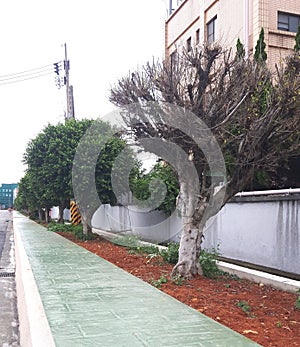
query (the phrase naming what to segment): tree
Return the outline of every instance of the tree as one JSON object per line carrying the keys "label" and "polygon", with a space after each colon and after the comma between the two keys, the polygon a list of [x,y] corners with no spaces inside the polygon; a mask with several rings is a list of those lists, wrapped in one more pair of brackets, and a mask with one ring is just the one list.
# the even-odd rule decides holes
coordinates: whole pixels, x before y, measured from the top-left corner
{"label": "tree", "polygon": [[265,50],[266,46],[264,39],[264,30],[262,27],[261,29],[257,43],[255,47],[254,59],[258,62],[262,63],[266,62],[267,58],[267,54]]}
{"label": "tree", "polygon": [[35,212],[38,212],[40,205],[37,197],[31,185],[32,180],[28,171],[23,178],[20,181],[18,185],[18,192],[17,196],[15,200],[15,206],[17,210],[24,212],[28,215],[30,216],[35,215]]}
{"label": "tree", "polygon": [[31,140],[27,146],[24,156],[24,161],[28,167],[27,171],[30,175],[31,179],[31,186],[39,201],[39,206],[45,208],[47,216],[51,206],[59,205],[59,222],[63,224],[63,211],[68,205],[69,201],[73,196],[71,181],[71,172],[73,159],[78,142],[88,127],[92,124],[92,120],[82,120],[80,121],[70,120],[64,124],[60,123],[56,125],[48,125],[39,133],[35,139]]}
{"label": "tree", "polygon": [[[83,231],[85,235],[91,232],[92,218],[95,211],[104,203],[114,205],[118,203],[118,198],[128,191],[123,191],[123,177],[130,177],[131,168],[136,168],[136,163],[132,151],[128,150],[124,150],[126,143],[122,139],[120,134],[116,134],[109,124],[99,120],[95,120],[79,141],[74,157],[72,169],[72,183],[74,195],[80,211],[83,223]],[[114,165],[117,161],[118,165]]]}
{"label": "tree", "polygon": [[297,33],[295,39],[295,43],[294,50],[297,54],[298,53],[300,52],[300,24],[298,27]]}
{"label": "tree", "polygon": [[[148,151],[152,149],[145,140],[157,138],[162,148],[167,143],[174,144],[182,150],[173,153],[173,164],[176,168],[180,185],[177,207],[181,214],[183,222],[183,228],[179,251],[179,260],[172,271],[186,277],[202,273],[199,258],[204,226],[208,219],[216,214],[237,192],[241,191],[251,182],[256,171],[277,168],[281,159],[296,153],[299,148],[300,126],[299,116],[300,98],[300,62],[298,56],[294,55],[288,58],[285,66],[277,67],[277,76],[273,76],[266,64],[258,64],[256,60],[246,59],[232,59],[230,52],[218,47],[204,47],[187,53],[183,52],[176,61],[155,62],[146,64],[142,70],[136,71],[121,79],[111,91],[110,100],[122,109],[124,120],[136,142],[140,144]],[[216,187],[216,176],[222,176],[222,159],[211,152],[217,152],[219,147],[222,151],[228,177],[219,179],[224,181],[222,186]],[[259,59],[265,59],[262,30],[260,37]],[[174,146],[170,146],[162,155],[167,155]],[[219,146],[210,147],[215,140]],[[262,108],[261,103],[262,98],[266,101]],[[201,141],[200,147],[196,141]]]}
{"label": "tree", "polygon": [[240,38],[238,38],[236,46],[236,59],[240,60],[243,59],[244,59],[245,55],[245,49],[243,44],[241,43]]}
{"label": "tree", "polygon": [[[179,192],[179,186],[176,174],[174,172],[171,166],[167,165],[163,160],[154,166],[149,173],[145,174],[144,172],[138,171],[135,176],[132,177],[131,186],[132,191],[134,196],[142,202],[145,201],[145,207],[151,206],[155,206],[155,209],[163,211],[166,215],[170,215],[174,211],[176,207],[176,198]],[[156,179],[157,180],[161,180],[163,182],[163,186],[157,184],[153,187],[152,196],[149,187],[153,182],[157,183]],[[162,199],[157,199],[160,195]]]}

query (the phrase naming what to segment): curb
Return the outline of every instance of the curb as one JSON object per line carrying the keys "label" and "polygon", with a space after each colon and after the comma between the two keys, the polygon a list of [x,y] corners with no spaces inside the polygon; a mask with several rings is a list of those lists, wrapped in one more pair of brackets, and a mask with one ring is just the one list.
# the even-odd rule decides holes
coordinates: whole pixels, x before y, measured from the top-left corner
{"label": "curb", "polygon": [[284,277],[279,276],[256,270],[225,262],[219,260],[218,267],[222,270],[230,274],[236,275],[242,279],[246,279],[259,284],[269,285],[277,289],[293,293],[296,293],[300,288],[300,281],[298,281]]}
{"label": "curb", "polygon": [[20,344],[23,347],[39,347],[43,346],[52,347],[56,347],[53,338],[39,293],[24,246],[23,246],[20,234],[16,225],[14,223],[13,227],[14,231],[15,247],[16,269],[16,279],[17,301],[19,320]]}

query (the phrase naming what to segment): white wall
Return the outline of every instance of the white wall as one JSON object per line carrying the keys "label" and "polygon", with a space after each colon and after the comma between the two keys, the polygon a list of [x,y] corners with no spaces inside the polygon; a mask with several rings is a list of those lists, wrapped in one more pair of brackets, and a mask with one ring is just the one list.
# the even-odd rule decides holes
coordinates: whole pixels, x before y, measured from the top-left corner
{"label": "white wall", "polygon": [[[59,215],[59,207],[57,206],[55,206],[51,208],[50,215],[52,219],[58,219]],[[64,220],[71,220],[70,210],[68,209],[64,209],[64,213],[63,216]]]}
{"label": "white wall", "polygon": [[[278,197],[272,196],[260,196],[236,198],[235,202],[228,203],[219,213],[208,222],[205,231],[204,248],[219,248],[221,255],[225,257],[294,273],[300,274],[300,195],[287,195]],[[104,204],[96,212],[92,220],[92,227],[108,231],[132,233],[145,240],[159,243],[173,240],[179,242],[182,226],[180,218],[175,213],[171,218],[167,218],[158,211],[148,213],[125,207],[113,207]]]}
{"label": "white wall", "polygon": [[206,227],[204,246],[208,248],[220,246],[220,253],[225,257],[244,261],[281,270],[300,274],[300,200],[284,200],[280,201],[264,201],[232,203],[227,204],[214,219]]}

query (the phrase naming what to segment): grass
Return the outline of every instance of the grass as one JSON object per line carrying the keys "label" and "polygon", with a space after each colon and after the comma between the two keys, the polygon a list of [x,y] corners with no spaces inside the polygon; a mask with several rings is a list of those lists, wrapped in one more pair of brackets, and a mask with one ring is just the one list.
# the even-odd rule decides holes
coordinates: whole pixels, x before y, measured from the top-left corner
{"label": "grass", "polygon": [[245,301],[242,300],[237,303],[238,308],[239,306],[245,314],[252,318],[255,318],[255,315],[251,314],[251,309],[250,304],[246,301]]}
{"label": "grass", "polygon": [[161,288],[162,284],[163,284],[168,282],[168,280],[165,275],[161,275],[159,279],[157,280],[152,279],[151,282],[151,284],[157,288]]}
{"label": "grass", "polygon": [[70,223],[61,224],[56,222],[50,222],[47,227],[49,231],[58,232],[69,232],[73,234],[76,238],[76,239],[84,241],[86,240],[90,240],[96,237],[94,234],[90,234],[86,235],[83,233],[83,229],[82,224],[74,225]]}
{"label": "grass", "polygon": [[[148,254],[147,258],[150,260],[156,257],[162,257],[165,262],[175,265],[178,261],[179,247],[179,243],[171,242],[168,244],[166,249],[160,250],[158,246],[154,245],[146,245],[142,244],[140,240],[137,236],[133,235],[118,236],[111,241],[118,245],[126,247],[130,253],[139,253]],[[199,260],[201,266],[203,271],[204,276],[210,278],[217,278],[226,274],[218,268],[217,263],[218,258],[220,254],[218,248],[216,249],[213,248],[209,250],[201,250]],[[181,281],[180,279],[173,280],[180,285]]]}

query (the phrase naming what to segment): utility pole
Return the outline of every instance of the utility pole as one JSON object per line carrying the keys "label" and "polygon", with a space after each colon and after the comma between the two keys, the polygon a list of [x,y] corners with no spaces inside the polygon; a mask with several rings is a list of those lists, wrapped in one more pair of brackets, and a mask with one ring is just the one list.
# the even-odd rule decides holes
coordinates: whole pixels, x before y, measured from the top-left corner
{"label": "utility pole", "polygon": [[64,66],[65,74],[65,78],[66,96],[66,107],[65,120],[72,119],[70,118],[75,118],[74,109],[73,91],[73,87],[69,85],[69,77],[70,63],[68,59],[67,58],[67,46],[65,42],[64,46],[65,54]]}

